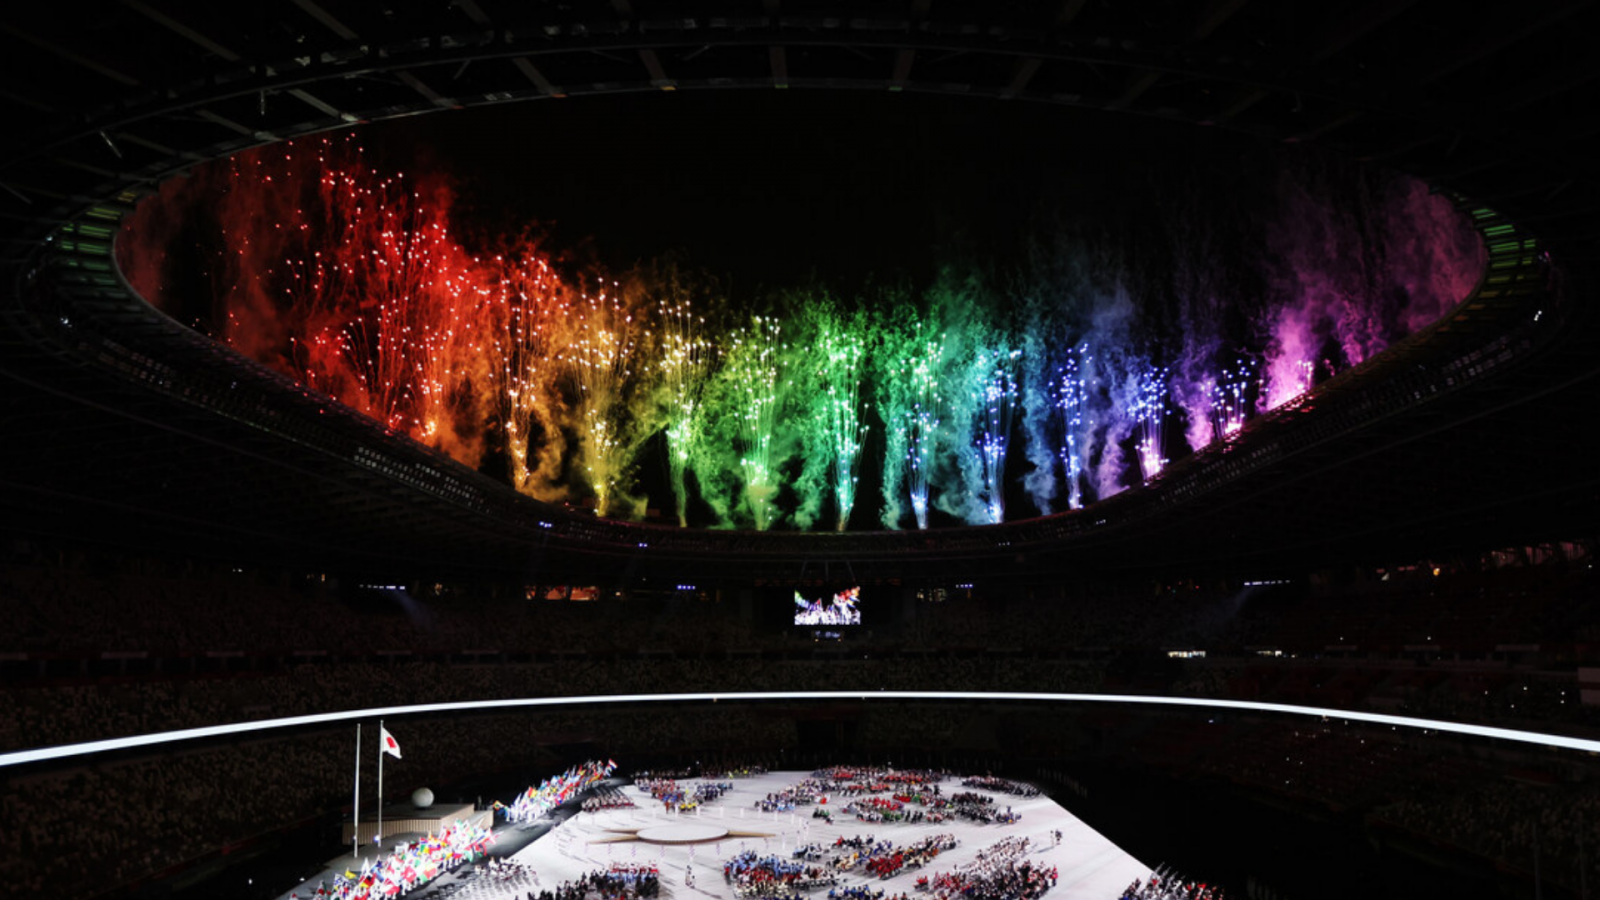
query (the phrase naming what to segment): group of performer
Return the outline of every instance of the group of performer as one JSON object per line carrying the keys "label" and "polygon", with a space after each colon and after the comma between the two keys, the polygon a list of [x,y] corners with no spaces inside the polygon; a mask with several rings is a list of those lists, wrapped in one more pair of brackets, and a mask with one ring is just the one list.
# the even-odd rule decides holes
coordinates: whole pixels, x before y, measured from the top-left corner
{"label": "group of performer", "polygon": [[[814,814],[830,821],[828,795],[833,792],[852,798],[841,809],[864,820],[905,822],[942,821],[957,817],[980,823],[1015,823],[1021,815],[979,790],[1031,799],[1041,793],[1032,785],[989,776],[968,777],[960,782],[965,789],[948,795],[939,786],[946,772],[837,767],[818,771],[789,788],[769,793],[754,805],[765,811],[791,810],[801,805],[817,805]],[[892,841],[861,834],[838,837],[829,844],[815,842],[795,850],[791,859],[746,850],[724,863],[724,877],[740,900],[803,900],[805,893],[828,886],[828,900],[912,900],[912,895],[890,896],[868,885],[844,886],[838,882],[841,874],[853,872],[884,880],[924,866],[959,844],[953,834],[939,834],[899,847]],[[1059,879],[1058,869],[1029,858],[1031,838],[1019,835],[1005,838],[979,852],[972,864],[915,879],[915,891],[931,900],[1039,900]],[[546,890],[528,890],[527,900],[654,900],[660,893],[660,874],[654,865],[615,865]],[[734,786],[728,781],[710,781],[691,786],[678,783],[677,772],[636,779],[635,784],[670,809],[688,809],[726,794]],[[1118,900],[1223,900],[1220,887],[1153,876],[1130,884]],[[487,880],[520,893],[535,877],[532,871],[504,861],[491,861],[486,865]],[[634,806],[626,794],[611,786],[595,784],[583,802],[585,812]],[[1059,830],[1051,832],[1046,845],[1058,847],[1063,838]],[[685,868],[683,887],[693,888],[693,871]]]}
{"label": "group of performer", "polygon": [[838,871],[851,871],[872,861],[890,854],[894,848],[891,840],[875,841],[870,835],[865,839],[866,843],[861,843],[863,839],[858,836],[854,839],[855,843],[847,843],[841,838],[839,843],[835,845],[835,856],[831,864]]}
{"label": "group of performer", "polygon": [[768,774],[768,770],[765,766],[757,764],[735,764],[733,765],[717,765],[707,766],[702,769],[700,774],[702,778],[724,780],[736,778],[751,777]]}
{"label": "group of performer", "polygon": [[573,880],[564,882],[553,889],[529,894],[529,900],[588,900],[593,893],[603,900],[650,900],[660,895],[660,872],[654,865],[613,865],[607,870],[596,870]]}
{"label": "group of performer", "polygon": [[948,834],[932,835],[891,854],[877,857],[867,862],[866,870],[882,879],[887,879],[896,875],[903,870],[920,868],[938,856],[943,852],[955,848],[958,842],[954,835]]}
{"label": "group of performer", "polygon": [[1172,878],[1163,878],[1159,875],[1153,873],[1146,881],[1136,880],[1122,893],[1120,900],[1223,900],[1223,890],[1221,886]]}
{"label": "group of performer", "polygon": [[885,900],[885,892],[881,889],[874,889],[865,885],[830,889],[828,896],[829,900]]}
{"label": "group of performer", "polygon": [[634,808],[635,804],[632,799],[619,789],[610,785],[598,785],[591,794],[583,799],[581,806],[582,812],[596,812],[607,810]]}
{"label": "group of performer", "polygon": [[812,777],[832,781],[839,790],[849,790],[849,782],[865,786],[862,790],[880,792],[899,787],[935,785],[947,778],[946,773],[934,770],[848,767],[837,766],[815,770]]}
{"label": "group of performer", "polygon": [[529,900],[535,900],[535,891],[531,890],[538,882],[538,876],[532,867],[524,865],[512,859],[501,857],[490,857],[476,869],[480,873],[467,891],[465,896],[473,896],[476,891],[487,889],[496,896],[517,896],[527,887]]}
{"label": "group of performer", "polygon": [[1041,796],[1042,792],[1037,786],[1023,782],[1017,782],[992,776],[974,776],[963,779],[963,786],[1028,798]]}
{"label": "group of performer", "polygon": [[724,864],[724,879],[734,886],[735,892],[740,898],[779,898],[792,896],[797,892],[836,884],[836,875],[825,867],[803,861],[786,860],[774,855],[760,855],[752,850],[737,854]]}
{"label": "group of performer", "polygon": [[[980,823],[1012,824],[1021,818],[1009,805],[1002,810],[993,798],[977,791],[997,792],[1022,798],[1038,797],[1042,793],[1033,785],[989,776],[967,777],[960,782],[968,790],[946,794],[940,784],[950,774],[931,770],[826,767],[786,789],[769,793],[754,804],[763,811],[793,811],[797,806],[816,804],[813,816],[832,822],[828,806],[830,792],[849,797],[842,810],[866,821],[936,822],[958,817]],[[802,894],[828,886],[827,900],[912,900],[911,894],[886,897],[884,890],[838,883],[841,874],[853,872],[884,880],[924,866],[959,843],[952,833],[930,836],[901,847],[871,835],[839,836],[830,843],[812,842],[794,851],[791,860],[746,849],[724,863],[724,877],[740,900],[803,900]],[[914,888],[928,900],[1039,900],[1059,880],[1056,866],[1045,866],[1027,855],[1045,848],[1018,834],[1001,840],[977,853],[974,861],[950,871],[917,877]],[[548,889],[526,891],[527,900],[655,900],[660,894],[660,873],[655,865],[612,865]],[[581,808],[587,812],[635,806],[626,793],[602,781],[616,766],[589,763],[527,792],[521,800],[529,805],[556,803],[575,792],[585,792]],[[635,785],[671,809],[684,809],[721,797],[734,788],[729,780],[706,781],[691,787],[677,782],[689,772],[658,772],[636,778]],[[1120,894],[1119,900],[1223,900],[1222,887],[1155,874],[1135,881]],[[539,880],[532,869],[500,857],[489,859],[481,866],[481,883],[504,896],[521,897],[525,888],[536,888]],[[759,767],[724,768],[716,772],[721,778],[764,773]],[[1062,844],[1063,836],[1059,829],[1049,833],[1048,848]],[[695,887],[692,868],[684,868],[683,887]],[[348,888],[366,885],[347,872]],[[468,861],[468,855],[451,859],[447,869]],[[320,889],[315,896],[336,896]]]}
{"label": "group of performer", "polygon": [[636,779],[634,785],[648,792],[656,801],[661,802],[666,811],[688,811],[719,798],[724,794],[732,790],[732,782],[703,782],[690,787],[681,786],[675,779],[657,778],[653,779]]}
{"label": "group of performer", "polygon": [[819,803],[826,804],[826,792],[829,786],[819,779],[813,777],[801,781],[794,785],[776,792],[770,792],[763,798],[755,802],[754,807],[763,812],[786,812],[795,810],[799,806]]}
{"label": "group of performer", "polygon": [[1036,900],[1057,883],[1059,875],[1057,867],[1045,867],[1025,858],[1031,842],[1028,837],[1018,836],[1005,839],[980,852],[974,862],[957,870],[918,878],[916,888],[930,893],[939,900]]}

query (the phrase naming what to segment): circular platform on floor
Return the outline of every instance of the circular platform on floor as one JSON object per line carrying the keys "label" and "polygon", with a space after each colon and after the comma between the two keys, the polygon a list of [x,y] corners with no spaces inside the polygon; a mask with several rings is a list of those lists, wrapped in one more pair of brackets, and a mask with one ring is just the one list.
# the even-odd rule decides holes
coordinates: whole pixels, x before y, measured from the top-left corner
{"label": "circular platform on floor", "polygon": [[655,825],[640,829],[635,835],[637,840],[657,844],[689,844],[721,840],[728,836],[728,828],[717,825],[692,822]]}

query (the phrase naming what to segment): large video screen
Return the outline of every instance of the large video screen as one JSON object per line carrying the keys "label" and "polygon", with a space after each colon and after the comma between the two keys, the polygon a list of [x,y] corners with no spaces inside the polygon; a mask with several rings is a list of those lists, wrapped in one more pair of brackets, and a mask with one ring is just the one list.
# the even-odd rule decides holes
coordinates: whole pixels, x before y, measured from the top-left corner
{"label": "large video screen", "polygon": [[831,594],[824,592],[812,598],[806,596],[806,592],[794,591],[794,626],[848,626],[861,624],[861,613],[859,605],[861,591],[859,587],[850,587]]}

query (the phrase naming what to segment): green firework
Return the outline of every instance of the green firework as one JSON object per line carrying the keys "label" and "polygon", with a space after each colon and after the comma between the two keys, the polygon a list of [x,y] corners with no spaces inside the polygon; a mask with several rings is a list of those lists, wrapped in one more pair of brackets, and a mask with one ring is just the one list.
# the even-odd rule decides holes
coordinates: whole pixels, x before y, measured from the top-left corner
{"label": "green firework", "polygon": [[[826,484],[838,511],[836,530],[845,531],[855,503],[861,451],[867,430],[861,398],[863,374],[870,340],[865,316],[858,314],[846,315],[828,298],[812,300],[802,311],[806,374],[803,412],[798,418],[805,433],[802,441],[805,457],[801,481],[802,487]],[[812,514],[821,502],[812,490],[812,498],[802,496],[802,510]],[[806,528],[812,515],[797,514],[797,524]]]}
{"label": "green firework", "polygon": [[898,528],[908,500],[919,529],[929,526],[929,487],[946,404],[943,393],[944,338],[909,310],[902,310],[898,317],[904,324],[885,339],[884,368],[878,379],[879,411],[888,430],[884,462],[885,526]]}
{"label": "green firework", "polygon": [[704,387],[715,357],[714,346],[704,337],[705,319],[697,314],[688,298],[678,297],[660,302],[658,311],[662,332],[660,370],[667,404],[665,433],[670,477],[680,526],[687,526],[687,491],[686,474],[692,466],[705,417]]}
{"label": "green firework", "polygon": [[770,528],[776,517],[776,498],[780,485],[778,433],[777,428],[784,386],[785,354],[781,325],[776,317],[753,316],[750,322],[732,335],[726,354],[723,399],[729,406],[717,412],[726,420],[731,419],[737,432],[737,463],[743,501],[756,528],[762,530]]}

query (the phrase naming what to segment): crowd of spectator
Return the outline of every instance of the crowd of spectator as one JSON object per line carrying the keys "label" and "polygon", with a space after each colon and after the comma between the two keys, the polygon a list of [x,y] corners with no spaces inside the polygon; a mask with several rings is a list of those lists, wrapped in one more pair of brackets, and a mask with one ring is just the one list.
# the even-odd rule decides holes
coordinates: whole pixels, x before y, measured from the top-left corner
{"label": "crowd of spectator", "polygon": [[653,660],[587,659],[482,665],[429,661],[398,663],[304,663],[270,674],[247,673],[225,678],[172,679],[60,684],[0,691],[0,750],[50,745],[211,724],[389,705],[401,696],[413,704],[595,693],[636,693],[668,683],[687,692],[780,691],[824,677],[842,689],[971,689],[1018,690],[1037,685],[1033,678],[1045,678],[1067,690],[1093,689],[1087,668],[1048,661],[1024,672],[993,661],[920,659],[898,661],[892,666],[856,661],[834,666],[811,660],[786,660],[742,665],[724,660]]}
{"label": "crowd of spectator", "polygon": [[[916,603],[911,615],[838,653],[756,625],[730,597],[696,597],[578,603],[532,600],[516,591],[423,586],[409,604],[374,605],[319,579],[151,560],[99,560],[39,553],[0,570],[0,602],[9,626],[0,637],[0,751],[212,724],[405,703],[673,690],[715,692],[782,690],[821,683],[838,690],[1148,691],[1361,708],[1581,733],[1600,720],[1579,698],[1573,664],[1595,658],[1581,641],[1597,603],[1584,567],[1440,577],[1418,572],[1345,590],[1322,587],[1270,604],[1219,586],[1114,587],[1101,597],[1048,589]],[[22,892],[76,897],[138,879],[336,807],[347,794],[348,736],[318,732],[12,775],[0,806],[8,821],[29,823],[0,833],[5,879]],[[1192,724],[1131,735],[1136,751],[1196,770],[1333,806],[1372,810],[1382,822],[1522,866],[1538,846],[1553,866],[1575,870],[1596,803],[1591,782],[1575,775],[1539,794],[1524,784],[1462,780],[1468,791],[1428,793],[1428,753],[1402,741],[1300,728],[1218,733]],[[538,730],[599,737],[611,748],[640,747],[655,755],[747,752],[745,759],[800,742],[793,719],[708,711],[691,716],[637,711],[540,713]],[[536,730],[529,715],[494,715],[428,723],[449,740],[408,741],[405,767],[390,768],[390,795],[464,772],[526,767]],[[865,746],[946,748],[979,754],[1083,739],[1039,721],[1002,722],[994,715],[925,707],[913,715],[875,708],[859,717]],[[792,809],[832,792],[877,794],[818,773],[813,782],[765,800],[763,808]],[[1541,647],[1526,656],[1482,650],[1482,629],[1498,644]],[[886,800],[907,807],[927,786],[899,784]],[[1210,647],[1204,660],[1169,661],[1166,648]],[[1511,822],[1501,834],[1480,827],[1484,820]],[[41,852],[67,843],[71,856]],[[1333,590],[1340,616],[1326,616]]]}
{"label": "crowd of spectator", "polygon": [[[1383,839],[1425,844],[1493,860],[1503,871],[1539,872],[1546,883],[1572,888],[1600,882],[1600,857],[1595,852],[1595,825],[1600,822],[1600,772],[1582,758],[1544,753],[1510,754],[1503,746],[1492,753],[1470,744],[1449,745],[1417,732],[1337,721],[1293,725],[1255,721],[1222,722],[1192,719],[1146,730],[1122,744],[1119,752],[1144,764],[1221,779],[1335,813],[1359,812]],[[1178,882],[1161,887],[1176,890]]]}
{"label": "crowd of spectator", "polygon": [[[478,649],[579,648],[592,652],[633,652],[648,647],[774,649],[801,639],[796,634],[749,627],[731,590],[582,603],[529,599],[526,592],[503,587],[414,585],[408,615],[386,615],[350,602],[351,586],[318,576],[236,570],[181,561],[122,558],[102,560],[63,551],[33,554],[0,570],[0,594],[13,618],[3,650],[33,653],[141,651],[155,655],[234,651],[426,654]],[[874,640],[902,646],[1078,650],[1199,646],[1224,651],[1266,646],[1303,656],[1340,646],[1403,657],[1407,646],[1481,655],[1500,645],[1571,645],[1574,635],[1593,631],[1592,569],[1583,559],[1571,564],[1436,576],[1415,572],[1389,572],[1348,585],[1283,588],[1226,584],[1127,582],[1068,588],[1055,584],[987,593],[947,592],[941,601],[916,603],[915,614],[894,623]],[[876,587],[862,603],[897,603],[896,588]],[[673,641],[684,619],[690,620],[696,642]],[[1340,614],[1330,621],[1326,610],[1335,603]]]}
{"label": "crowd of spectator", "polygon": [[1562,784],[1529,772],[1519,779],[1469,777],[1439,778],[1372,812],[1372,817],[1422,835],[1439,844],[1453,846],[1530,872],[1538,869],[1548,880],[1571,887],[1600,882],[1600,846],[1600,784]]}
{"label": "crowd of spectator", "polygon": [[[0,571],[0,601],[12,625],[0,639],[0,663],[8,689],[0,692],[0,750],[389,702],[396,694],[425,702],[650,691],[662,684],[703,692],[762,691],[823,682],[841,690],[1027,690],[1160,692],[1365,708],[1496,724],[1600,728],[1600,708],[1581,704],[1573,668],[1542,670],[1510,660],[1437,659],[1462,628],[1446,626],[1467,614],[1447,606],[1467,596],[1487,611],[1496,599],[1540,608],[1583,595],[1568,578],[1528,573],[1537,588],[1492,578],[1501,593],[1446,583],[1423,603],[1422,586],[1380,584],[1339,600],[1341,616],[1331,625],[1316,599],[1253,606],[1219,589],[1163,590],[1135,599],[1114,592],[1105,604],[1070,598],[964,597],[916,605],[915,614],[844,656],[818,655],[810,642],[752,624],[731,602],[661,601],[584,604],[534,600],[493,591],[426,587],[409,607],[365,608],[322,581],[226,571],[111,571],[21,564]],[[1521,614],[1495,617],[1499,645],[1549,638],[1525,629]],[[1209,647],[1207,659],[1179,663],[1163,657],[1172,648]],[[1390,657],[1350,656],[1354,648],[1396,647]],[[1320,634],[1296,638],[1308,618],[1319,623]],[[1255,639],[1277,649],[1263,657]]]}
{"label": "crowd of spectator", "polygon": [[[12,775],[0,800],[0,815],[27,826],[0,830],[0,883],[12,884],[21,896],[90,897],[116,885],[138,881],[272,831],[304,823],[350,802],[354,727],[298,736],[271,735],[220,745],[202,745],[156,755]],[[551,713],[422,720],[389,726],[405,748],[403,760],[390,760],[385,773],[385,793],[392,801],[419,787],[447,785],[465,773],[516,772],[540,755],[538,736],[552,732],[583,735],[623,752],[656,753],[675,746],[685,756],[716,741],[724,747],[793,745],[793,724],[782,720],[753,720],[732,711],[711,710],[689,722],[669,711],[640,710],[622,715]],[[363,767],[362,795],[370,805],[377,792],[375,767]]]}

